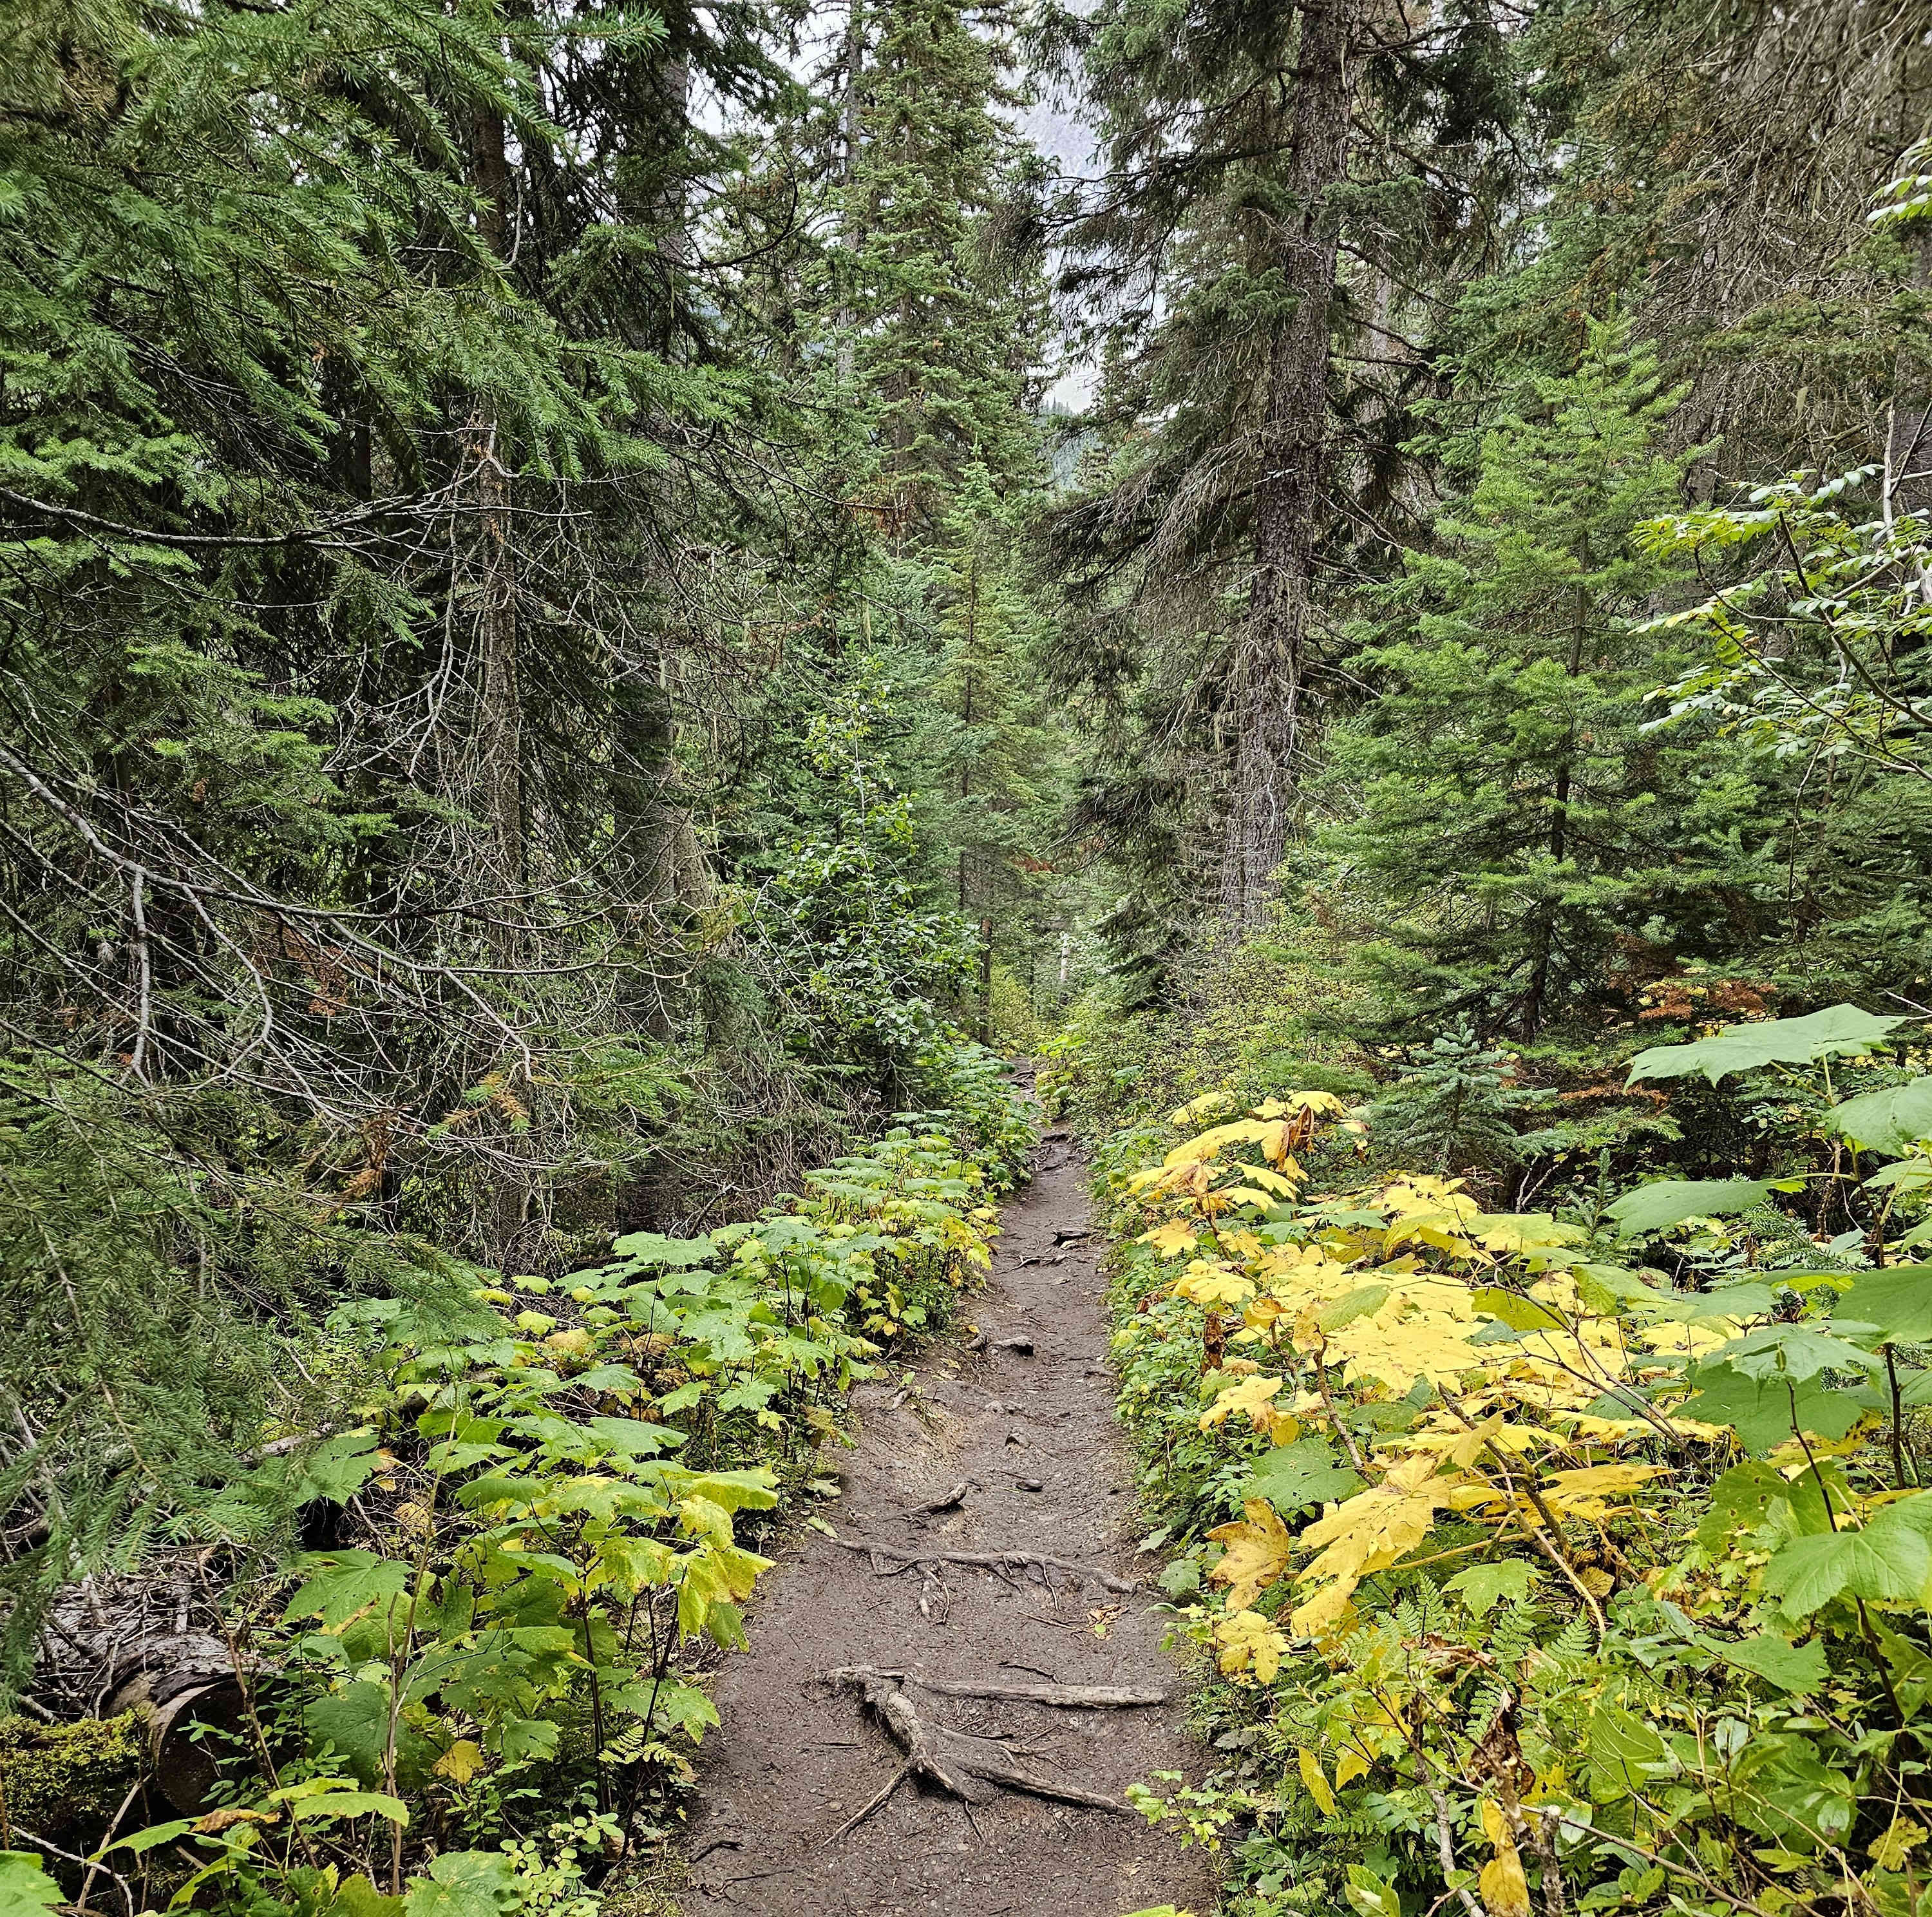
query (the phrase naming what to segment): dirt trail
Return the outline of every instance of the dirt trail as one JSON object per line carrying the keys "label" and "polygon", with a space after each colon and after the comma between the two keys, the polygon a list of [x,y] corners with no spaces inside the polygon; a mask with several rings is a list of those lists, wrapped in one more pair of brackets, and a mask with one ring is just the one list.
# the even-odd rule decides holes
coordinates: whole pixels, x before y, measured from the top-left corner
{"label": "dirt trail", "polygon": [[[818,1507],[842,1538],[878,1540],[923,1554],[932,1567],[857,1554],[805,1528],[766,1582],[751,1622],[752,1651],[730,1660],[719,1696],[723,1729],[708,1741],[684,1907],[691,1917],[743,1912],[767,1917],[1113,1917],[1168,1903],[1210,1912],[1212,1874],[1200,1852],[1184,1853],[1140,1820],[980,1784],[971,1808],[910,1779],[853,1831],[840,1828],[891,1780],[904,1753],[855,1689],[824,1681],[840,1666],[915,1672],[940,1681],[1154,1687],[1178,1697],[1178,1671],[1160,1646],[1148,1559],[1132,1552],[1130,1462],[1112,1417],[1102,1290],[1081,1171],[1064,1140],[1049,1136],[1035,1180],[1006,1210],[992,1280],[965,1312],[987,1336],[984,1352],[939,1340],[922,1355],[910,1394],[893,1380],[862,1389],[859,1448],[844,1455],[843,1498]],[[902,1693],[924,1726],[1002,1741],[1036,1777],[1112,1795],[1154,1772],[1196,1768],[1178,1707],[1066,1709],[1024,1702],[941,1696],[909,1685]],[[932,1562],[938,1553],[1010,1551],[1097,1568],[1125,1590],[1055,1573]],[[946,1751],[1007,1762],[992,1744],[944,1741]],[[958,1507],[920,1514],[964,1483]]]}

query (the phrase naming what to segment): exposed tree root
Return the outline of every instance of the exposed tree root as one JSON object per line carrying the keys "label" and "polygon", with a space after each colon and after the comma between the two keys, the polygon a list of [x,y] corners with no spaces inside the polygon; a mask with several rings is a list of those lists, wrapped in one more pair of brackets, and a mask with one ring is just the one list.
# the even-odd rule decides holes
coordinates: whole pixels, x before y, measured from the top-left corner
{"label": "exposed tree root", "polygon": [[1052,1573],[1082,1581],[1094,1581],[1114,1592],[1130,1593],[1136,1588],[1132,1582],[1098,1567],[1017,1549],[976,1552],[898,1546],[871,1540],[835,1537],[842,1547],[872,1558],[875,1570],[881,1570],[880,1559],[897,1560],[901,1567],[946,1564],[993,1570],[1005,1576],[1015,1570],[1037,1570],[1042,1582],[1052,1588]]}
{"label": "exposed tree root", "polygon": [[971,1486],[969,1480],[961,1480],[943,1496],[935,1501],[910,1507],[904,1515],[909,1516],[927,1516],[937,1515],[960,1508],[964,1502]]}
{"label": "exposed tree root", "polygon": [[1010,1748],[997,1740],[975,1736],[928,1723],[907,1696],[898,1675],[868,1667],[853,1667],[832,1672],[833,1682],[860,1690],[865,1705],[877,1715],[906,1756],[888,1782],[827,1840],[836,1843],[880,1808],[908,1777],[922,1780],[962,1802],[970,1819],[973,1804],[986,1801],[993,1793],[989,1786],[1022,1792],[1050,1800],[1115,1814],[1137,1815],[1124,1799],[1039,1777],[1020,1766]]}
{"label": "exposed tree root", "polygon": [[1168,1702],[1168,1692],[1160,1688],[1020,1683],[995,1680],[952,1680],[930,1678],[916,1672],[867,1667],[844,1667],[829,1673],[835,1684],[854,1684],[868,1677],[911,1684],[938,1696],[1030,1702],[1066,1708],[1127,1708],[1158,1706]]}

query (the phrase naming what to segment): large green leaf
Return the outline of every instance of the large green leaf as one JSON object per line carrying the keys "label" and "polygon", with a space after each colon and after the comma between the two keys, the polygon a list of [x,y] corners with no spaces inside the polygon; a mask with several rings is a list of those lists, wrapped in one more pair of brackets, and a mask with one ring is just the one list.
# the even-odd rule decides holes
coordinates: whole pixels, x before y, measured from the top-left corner
{"label": "large green leaf", "polygon": [[509,1859],[500,1853],[472,1851],[446,1851],[430,1861],[428,1878],[414,1879],[407,1888],[406,1917],[491,1917],[513,1906],[517,1900],[516,1885]]}
{"label": "large green leaf", "polygon": [[[1727,1554],[1737,1537],[1758,1533],[1777,1518],[1777,1530],[1788,1536],[1828,1531],[1832,1527],[1816,1480],[1808,1472],[1791,1481],[1770,1463],[1754,1460],[1732,1467],[1712,1489],[1708,1504],[1696,1531],[1696,1540],[1714,1558]],[[1788,1426],[1780,1437],[1790,1436]]]}
{"label": "large green leaf", "polygon": [[1642,1766],[1662,1760],[1666,1753],[1662,1738],[1652,1726],[1628,1710],[1601,1699],[1591,1711],[1588,1730],[1588,1786],[1591,1796],[1599,1803],[1612,1803],[1644,1787],[1647,1781]]}
{"label": "large green leaf", "polygon": [[1645,1321],[1690,1322],[1720,1318],[1740,1319],[1766,1315],[1777,1309],[1778,1298],[1769,1286],[1753,1281],[1726,1285],[1706,1292],[1676,1291],[1652,1286],[1636,1272],[1600,1265],[1577,1266],[1575,1276],[1581,1296],[1592,1310],[1609,1315],[1629,1315]]}
{"label": "large green leaf", "polygon": [[1760,1676],[1782,1690],[1796,1695],[1814,1692],[1825,1684],[1830,1673],[1822,1648],[1816,1640],[1799,1646],[1773,1633],[1763,1633],[1732,1644],[1712,1640],[1712,1648],[1727,1663]]}
{"label": "large green leaf", "polygon": [[1754,1379],[1726,1366],[1706,1363],[1695,1373],[1696,1393],[1680,1408],[1685,1417],[1714,1425],[1732,1426],[1748,1451],[1762,1454],[1792,1437],[1794,1411],[1799,1431],[1832,1440],[1846,1435],[1870,1407],[1868,1399],[1858,1393],[1831,1389],[1813,1379],[1794,1384],[1783,1379]]}
{"label": "large green leaf", "polygon": [[298,1567],[306,1577],[284,1611],[285,1621],[316,1617],[323,1631],[338,1634],[352,1619],[364,1612],[400,1617],[404,1608],[400,1603],[410,1588],[413,1573],[409,1563],[358,1549],[305,1556]]}
{"label": "large green leaf", "polygon": [[297,1820],[351,1819],[370,1814],[378,1815],[398,1825],[406,1825],[410,1819],[406,1807],[396,1797],[375,1791],[340,1789],[306,1798],[290,1806],[290,1816]]}
{"label": "large green leaf", "polygon": [[1826,1128],[1861,1147],[1891,1155],[1901,1155],[1919,1141],[1932,1137],[1932,1077],[1921,1077],[1902,1085],[1864,1094],[1840,1102],[1826,1117]]}
{"label": "large green leaf", "polygon": [[1881,1342],[1932,1342],[1932,1265],[1895,1266],[1852,1275],[1848,1309],[1857,1320],[1874,1327]]}
{"label": "large green leaf", "polygon": [[1822,1844],[1841,1845],[1850,1831],[1856,1807],[1856,1784],[1850,1773],[1823,1760],[1806,1738],[1759,1732],[1746,1740],[1732,1764],[1725,1798],[1727,1810],[1739,1822],[1788,1849],[1806,1854]]}
{"label": "large green leaf", "polygon": [[581,1426],[599,1447],[635,1456],[650,1457],[686,1444],[688,1435],[677,1429],[638,1420],[594,1415],[581,1421]]}
{"label": "large green leaf", "polygon": [[1775,1182],[1734,1179],[1712,1181],[1662,1180],[1641,1186],[1623,1194],[1606,1208],[1607,1215],[1616,1221],[1620,1236],[1628,1238],[1660,1231],[1690,1218],[1736,1214],[1763,1202],[1776,1188]]}
{"label": "large green leaf", "polygon": [[31,1852],[0,1849],[0,1917],[44,1917],[46,1907],[64,1901],[60,1885],[46,1875],[38,1857]]}
{"label": "large green leaf", "polygon": [[1881,1364],[1873,1354],[1810,1323],[1772,1324],[1748,1333],[1718,1348],[1706,1363],[1724,1366],[1748,1378],[1801,1384],[1815,1378],[1828,1371],[1870,1372]]}
{"label": "large green leaf", "polygon": [[1480,1619],[1502,1600],[1520,1602],[1526,1597],[1538,1575],[1536,1567],[1522,1558],[1510,1558],[1475,1565],[1448,1579],[1443,1588],[1456,1594],[1472,1615]]}
{"label": "large green leaf", "polygon": [[[710,1237],[680,1239],[650,1231],[640,1231],[618,1238],[612,1245],[613,1254],[634,1269],[687,1269],[704,1263],[716,1255],[717,1248]],[[607,1275],[592,1272],[593,1278]]]}
{"label": "large green leaf", "polygon": [[1242,1496],[1262,1498],[1285,1516],[1312,1505],[1349,1498],[1362,1488],[1362,1480],[1354,1471],[1340,1464],[1328,1444],[1319,1438],[1307,1438],[1270,1452],[1257,1465]]}
{"label": "large green leaf", "polygon": [[1702,1074],[1714,1085],[1729,1074],[1757,1069],[1772,1064],[1806,1064],[1828,1056],[1868,1053],[1882,1044],[1889,1032],[1907,1020],[1903,1017],[1882,1017],[1843,1004],[1804,1017],[1726,1026],[1714,1036],[1688,1044],[1650,1048],[1631,1062],[1628,1083]]}
{"label": "large green leaf", "polygon": [[[316,1745],[332,1747],[362,1784],[372,1787],[382,1780],[388,1738],[391,1696],[386,1684],[362,1679],[311,1699],[304,1711],[304,1720]],[[432,1744],[405,1721],[397,1725],[395,1759],[399,1781],[407,1786],[419,1783],[438,1754]]]}
{"label": "large green leaf", "polygon": [[1386,1284],[1371,1284],[1355,1288],[1340,1298],[1318,1308],[1316,1313],[1318,1327],[1324,1333],[1333,1335],[1359,1318],[1379,1309],[1389,1297],[1390,1288]]}
{"label": "large green leaf", "polygon": [[1932,1574],[1932,1544],[1928,1544],[1922,1513],[1909,1509],[1918,1499],[1882,1509],[1864,1528],[1798,1538],[1774,1554],[1764,1570],[1764,1588],[1781,1600],[1784,1612],[1794,1617],[1805,1617],[1839,1596],[1882,1601],[1916,1597]]}
{"label": "large green leaf", "polygon": [[1485,1287],[1476,1291],[1474,1301],[1478,1310],[1490,1313],[1515,1333],[1566,1329],[1567,1321],[1562,1316],[1533,1298],[1501,1287]]}

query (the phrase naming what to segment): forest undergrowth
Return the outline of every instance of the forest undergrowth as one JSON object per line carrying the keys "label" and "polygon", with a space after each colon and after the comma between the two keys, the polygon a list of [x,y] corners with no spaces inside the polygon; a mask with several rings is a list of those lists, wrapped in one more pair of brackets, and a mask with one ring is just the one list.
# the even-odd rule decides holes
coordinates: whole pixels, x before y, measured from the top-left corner
{"label": "forest undergrowth", "polygon": [[[268,1454],[128,1576],[90,1581],[86,1603],[52,1619],[80,1691],[130,1654],[156,1603],[218,1654],[178,1722],[152,1684],[140,1696],[147,1763],[130,1704],[100,1732],[0,1720],[8,1823],[66,1867],[54,1877],[27,1852],[7,1854],[8,1909],[117,1892],[132,1909],[212,1901],[235,1909],[323,1913],[595,1911],[602,1880],[667,1864],[694,1748],[718,1720],[701,1681],[706,1651],[743,1648],[741,1606],[772,1561],[752,1549],[762,1531],[830,1488],[820,1453],[844,1442],[843,1395],[901,1340],[940,1327],[988,1262],[998,1195],[1024,1175],[1034,1127],[991,1053],[963,1048],[952,1063],[946,1109],[901,1115],[870,1146],[814,1173],[754,1218],[686,1238],[643,1231],[618,1238],[610,1259],[558,1279],[488,1279],[468,1291],[353,1300],[328,1323],[334,1414]],[[130,1788],[104,1829],[98,1823],[103,1771]],[[277,1549],[292,1522],[303,1548]]]}
{"label": "forest undergrowth", "polygon": [[[1495,1209],[1496,1181],[1405,1170],[1382,1135],[1394,1113],[1322,1090],[1282,1092],[1253,1106],[1227,1051],[1154,1052],[1193,1094],[1170,1113],[1122,1099],[1117,1034],[1070,1037],[1043,1085],[1095,1131],[1096,1191],[1112,1224],[1115,1363],[1176,1642],[1199,1653],[1198,1715],[1216,1765],[1204,1783],[1151,1780],[1138,1801],[1226,1857],[1236,1910],[1262,1915],[1346,1907],[1370,1917],[1454,1904],[1494,1917],[1603,1909],[1914,1912],[1925,1891],[1922,1747],[1932,1667],[1932,1500],[1925,1484],[1932,1271],[1913,1255],[1932,1236],[1924,1131],[1932,1090],[1918,1021],[1841,1005],[1640,1050],[1628,1079],[1689,1115],[1722,1101],[1751,1115],[1758,1162],[1726,1176],[1598,1182],[1548,1211]],[[1807,1230],[1792,1205],[1847,1229]]]}

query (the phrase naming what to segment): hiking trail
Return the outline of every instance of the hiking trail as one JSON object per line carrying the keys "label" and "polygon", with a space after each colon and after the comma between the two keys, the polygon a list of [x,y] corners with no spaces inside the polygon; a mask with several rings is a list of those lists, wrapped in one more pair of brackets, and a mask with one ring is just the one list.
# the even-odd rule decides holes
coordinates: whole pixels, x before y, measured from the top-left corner
{"label": "hiking trail", "polygon": [[1102,1285],[1082,1172],[1062,1131],[1047,1133],[1033,1181],[1006,1206],[987,1285],[964,1302],[959,1327],[924,1348],[908,1387],[903,1366],[854,1393],[860,1439],[836,1466],[844,1495],[817,1507],[838,1540],[802,1526],[782,1546],[750,1618],[751,1651],[728,1660],[718,1697],[723,1727],[705,1743],[682,1903],[688,1917],[1114,1917],[1168,1903],[1206,1915],[1215,1905],[1212,1864],[1130,1811],[1124,1788],[1162,1771],[1198,1773],[1199,1751],[1181,1730],[1183,1686],[1178,1663],[1161,1648],[1152,1561],[1135,1552],[1130,1456],[1113,1414]]}

